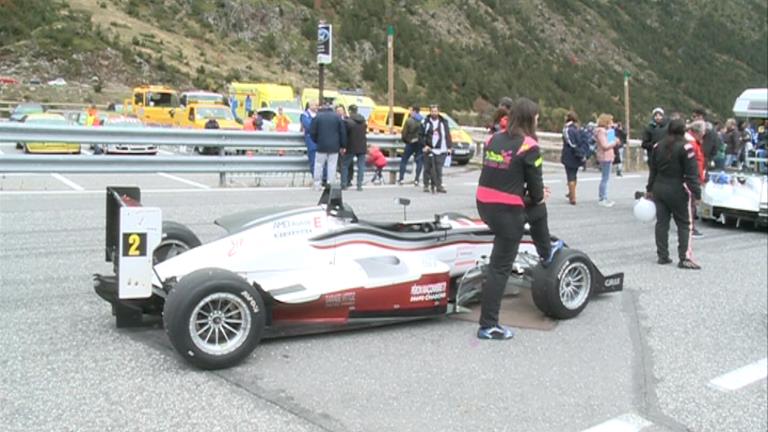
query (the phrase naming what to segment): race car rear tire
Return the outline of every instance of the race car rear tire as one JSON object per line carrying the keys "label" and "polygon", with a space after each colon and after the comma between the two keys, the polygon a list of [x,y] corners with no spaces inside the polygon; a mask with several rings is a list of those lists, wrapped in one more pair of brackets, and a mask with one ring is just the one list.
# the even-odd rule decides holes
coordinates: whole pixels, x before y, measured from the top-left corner
{"label": "race car rear tire", "polygon": [[222,369],[236,365],[251,353],[258,344],[263,334],[265,323],[265,309],[263,301],[257,290],[241,277],[227,270],[215,268],[205,268],[193,272],[183,277],[171,291],[165,301],[163,320],[166,332],[174,348],[186,361],[201,369]]}
{"label": "race car rear tire", "polygon": [[565,248],[557,253],[552,263],[545,268],[539,264],[532,271],[533,280],[531,288],[534,303],[545,315],[557,319],[569,319],[579,315],[588,303],[592,293],[592,285],[594,278],[592,263],[584,253],[575,249]]}
{"label": "race car rear tire", "polygon": [[162,226],[162,237],[160,242],[153,252],[153,263],[158,264],[168,259],[201,245],[201,242],[194,232],[184,225],[173,221],[163,221]]}

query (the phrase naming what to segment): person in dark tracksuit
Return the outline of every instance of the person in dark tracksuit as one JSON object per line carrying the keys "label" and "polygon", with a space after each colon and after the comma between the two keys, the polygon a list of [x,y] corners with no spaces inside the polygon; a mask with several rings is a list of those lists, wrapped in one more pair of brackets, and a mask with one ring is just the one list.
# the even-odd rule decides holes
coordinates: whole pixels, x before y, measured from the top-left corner
{"label": "person in dark tracksuit", "polygon": [[694,147],[685,138],[685,120],[676,119],[669,122],[667,136],[654,145],[649,162],[650,174],[646,188],[647,196],[655,201],[656,213],[655,239],[659,264],[667,264],[672,262],[669,256],[668,243],[668,234],[671,217],[674,217],[678,233],[678,250],[679,262],[678,267],[686,269],[701,269],[693,260],[691,245],[691,200],[701,200],[701,191],[699,180],[699,170]]}
{"label": "person in dark tracksuit", "polygon": [[419,107],[414,105],[411,109],[409,116],[402,130],[401,138],[405,145],[405,149],[400,161],[399,172],[398,185],[403,185],[407,164],[413,154],[415,165],[415,176],[413,184],[418,187],[423,163],[422,145],[420,142],[421,122],[423,119],[419,112]]}
{"label": "person in dark tracksuit", "polygon": [[500,304],[513,263],[517,255],[520,241],[524,232],[524,224],[528,218],[536,247],[544,265],[551,263],[556,251],[563,247],[563,241],[550,243],[545,202],[548,192],[543,185],[542,172],[542,159],[535,132],[538,116],[538,106],[528,99],[520,98],[514,105],[509,116],[511,125],[508,131],[497,132],[489,138],[485,146],[483,165],[476,194],[476,201],[479,215],[495,235],[485,283],[482,290],[480,325],[477,336],[481,339],[510,339],[514,331],[498,323]]}

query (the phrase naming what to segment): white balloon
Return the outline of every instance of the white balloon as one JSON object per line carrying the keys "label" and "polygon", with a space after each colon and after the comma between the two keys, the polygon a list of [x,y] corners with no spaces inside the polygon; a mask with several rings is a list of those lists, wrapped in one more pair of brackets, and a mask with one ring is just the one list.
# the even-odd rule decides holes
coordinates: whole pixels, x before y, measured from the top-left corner
{"label": "white balloon", "polygon": [[640,198],[636,203],[633,210],[634,216],[640,221],[646,223],[655,221],[656,216],[656,210],[655,203],[651,200],[644,198]]}

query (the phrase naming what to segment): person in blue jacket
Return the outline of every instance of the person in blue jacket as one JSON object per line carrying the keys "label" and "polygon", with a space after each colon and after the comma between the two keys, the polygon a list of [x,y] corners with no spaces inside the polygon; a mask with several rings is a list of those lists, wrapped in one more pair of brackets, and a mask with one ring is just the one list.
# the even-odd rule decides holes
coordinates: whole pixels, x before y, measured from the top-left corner
{"label": "person in blue jacket", "polygon": [[313,141],[317,144],[314,171],[314,188],[318,191],[321,187],[321,183],[324,167],[328,176],[327,182],[332,183],[334,180],[340,150],[347,147],[347,129],[345,123],[335,112],[330,106],[324,106],[317,114],[310,124],[310,134]]}
{"label": "person in blue jacket", "polygon": [[316,101],[310,101],[305,106],[305,111],[300,116],[301,129],[304,135],[304,140],[307,151],[310,172],[314,178],[315,159],[317,150],[317,145],[310,133],[310,129],[312,121],[317,113],[318,105]]}

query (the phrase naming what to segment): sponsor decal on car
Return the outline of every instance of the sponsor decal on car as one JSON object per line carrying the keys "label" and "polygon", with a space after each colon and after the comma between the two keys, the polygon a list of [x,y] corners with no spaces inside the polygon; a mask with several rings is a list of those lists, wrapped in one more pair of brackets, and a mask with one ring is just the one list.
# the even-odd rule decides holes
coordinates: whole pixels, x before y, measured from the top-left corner
{"label": "sponsor decal on car", "polygon": [[354,306],[355,302],[355,291],[348,292],[329,294],[325,296],[325,306],[330,308],[331,307]]}
{"label": "sponsor decal on car", "polygon": [[439,283],[435,283],[419,285],[412,285],[410,293],[411,294],[410,301],[411,303],[440,300],[446,297],[447,282],[439,282]]}
{"label": "sponsor decal on car", "polygon": [[322,229],[323,223],[323,218],[316,216],[311,218],[279,220],[273,222],[272,229],[274,238],[287,238],[296,236],[309,235],[318,230]]}

